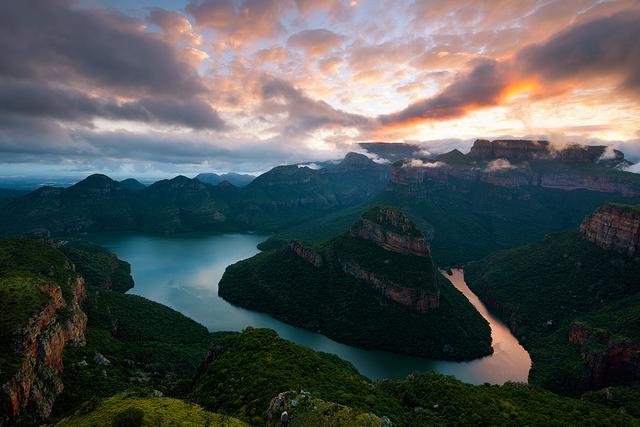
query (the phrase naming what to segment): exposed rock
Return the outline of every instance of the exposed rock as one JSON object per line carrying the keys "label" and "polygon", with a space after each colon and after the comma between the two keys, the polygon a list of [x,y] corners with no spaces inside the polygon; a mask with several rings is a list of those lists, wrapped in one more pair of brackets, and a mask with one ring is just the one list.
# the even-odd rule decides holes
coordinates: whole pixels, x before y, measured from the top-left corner
{"label": "exposed rock", "polygon": [[63,369],[62,352],[67,343],[82,347],[85,343],[85,333],[88,319],[80,306],[86,298],[85,282],[81,276],[77,276],[70,280],[71,297],[68,302],[63,298],[62,289],[58,284],[51,282],[42,284],[40,289],[50,296],[50,301],[40,312],[31,317],[17,333],[15,352],[23,359],[19,370],[0,388],[0,401],[3,413],[10,420],[25,414],[28,407],[30,417],[38,419],[46,418],[51,412],[54,400],[64,390],[59,375]]}
{"label": "exposed rock", "polygon": [[385,297],[400,304],[411,307],[420,313],[425,313],[431,310],[438,309],[440,304],[440,295],[439,290],[435,292],[429,292],[419,289],[403,287],[389,280],[382,278],[374,272],[368,271],[352,260],[346,260],[340,259],[339,261],[343,271],[347,274],[367,282],[374,286]]}
{"label": "exposed rock", "polygon": [[430,252],[428,244],[424,236],[407,216],[401,212],[391,208],[379,207],[363,215],[350,229],[351,236],[360,238],[371,241],[386,250],[402,254],[411,254],[424,257],[430,256]]}
{"label": "exposed rock", "polygon": [[575,324],[570,327],[569,341],[581,346],[580,352],[590,371],[591,381],[594,386],[601,387],[624,380],[640,378],[640,344],[627,342],[619,342],[606,331],[602,330],[590,330],[586,324]]}
{"label": "exposed rock", "polygon": [[594,213],[584,220],[580,227],[580,230],[587,240],[593,242],[600,247],[606,250],[611,250],[629,256],[634,256],[638,253],[640,246],[640,207],[616,204],[607,204],[594,212]]}
{"label": "exposed rock", "polygon": [[[437,161],[421,160],[395,164],[391,171],[391,187],[401,186],[417,197],[424,198],[429,192],[444,188],[457,191],[465,191],[459,184],[481,182],[497,186],[512,188],[523,188],[532,186],[568,190],[585,189],[593,191],[617,193],[627,196],[640,196],[640,180],[635,174],[609,170],[628,165],[623,153],[614,149],[610,155],[606,146],[594,146],[570,145],[558,151],[551,148],[547,141],[507,140],[487,141],[477,140],[468,155],[453,152],[440,155]],[[599,164],[600,172],[570,164],[576,163]],[[423,185],[426,181],[430,182],[426,189]],[[558,162],[565,165],[558,167]]]}
{"label": "exposed rock", "polygon": [[312,265],[317,268],[322,266],[323,262],[321,255],[317,253],[310,248],[304,246],[297,241],[291,241],[289,245],[289,249],[293,252]]}
{"label": "exposed rock", "polygon": [[491,160],[501,158],[512,160],[529,160],[549,157],[550,153],[550,145],[548,141],[514,140],[497,140],[493,141],[483,140],[476,140],[473,145],[468,156],[478,159]]}

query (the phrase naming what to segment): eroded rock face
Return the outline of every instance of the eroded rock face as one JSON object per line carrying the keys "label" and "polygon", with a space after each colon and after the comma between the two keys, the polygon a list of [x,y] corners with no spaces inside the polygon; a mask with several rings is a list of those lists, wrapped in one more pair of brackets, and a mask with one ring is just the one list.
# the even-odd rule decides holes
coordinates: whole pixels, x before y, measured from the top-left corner
{"label": "eroded rock face", "polygon": [[[477,140],[468,155],[460,153],[448,153],[442,156],[442,161],[417,160],[409,161],[393,165],[391,173],[390,187],[399,186],[420,197],[440,188],[457,191],[464,191],[464,186],[458,184],[472,182],[481,182],[496,186],[512,188],[524,188],[533,186],[566,190],[585,189],[593,191],[617,193],[627,196],[640,196],[640,181],[632,173],[591,173],[589,169],[579,168],[576,164],[598,164],[601,168],[612,169],[628,166],[632,164],[624,159],[624,154],[617,150],[607,150],[606,146],[569,145],[559,150],[554,150],[547,141],[507,140]],[[539,167],[542,163],[549,164],[556,162],[556,167],[549,169]],[[557,162],[564,163],[563,167],[557,167]],[[428,180],[428,189],[423,185]]]}
{"label": "eroded rock face", "polygon": [[289,249],[293,252],[312,265],[317,268],[322,266],[323,262],[321,255],[317,253],[310,248],[304,246],[297,241],[291,241],[289,245]]}
{"label": "eroded rock face", "polygon": [[609,204],[600,208],[582,222],[580,230],[587,240],[593,242],[600,247],[606,250],[611,250],[629,256],[637,256],[640,246],[640,207],[636,207],[624,205]]}
{"label": "eroded rock face", "polygon": [[67,302],[64,298],[61,287],[55,283],[42,283],[41,290],[50,296],[50,302],[38,313],[32,316],[22,328],[16,332],[15,351],[22,359],[22,364],[16,373],[0,387],[0,402],[5,422],[25,414],[34,419],[45,419],[51,412],[55,398],[63,391],[63,385],[59,375],[63,369],[62,352],[67,343],[77,346],[85,346],[85,333],[87,325],[87,317],[80,307],[86,298],[85,281],[80,275],[74,279],[70,279],[71,296]]}
{"label": "eroded rock face", "polygon": [[386,298],[406,306],[411,307],[420,313],[425,313],[431,310],[438,309],[440,304],[440,295],[439,291],[433,292],[428,292],[421,289],[409,288],[403,287],[389,280],[382,278],[374,272],[368,271],[363,268],[357,263],[351,260],[341,259],[339,261],[343,271],[347,274],[370,283],[375,288]]}
{"label": "eroded rock face", "polygon": [[470,151],[469,156],[478,159],[491,160],[500,158],[512,160],[529,160],[549,157],[550,152],[550,145],[548,141],[514,140],[497,140],[493,141],[483,140],[476,140]]}
{"label": "eroded rock face", "polygon": [[594,331],[589,329],[586,325],[573,324],[569,332],[569,341],[581,346],[580,352],[581,356],[589,368],[591,381],[594,386],[601,387],[624,380],[640,378],[640,345],[627,342],[617,342],[612,339],[607,332],[602,330]]}
{"label": "eroded rock face", "polygon": [[410,254],[423,257],[431,256],[428,244],[422,233],[418,230],[413,222],[404,214],[394,209],[388,208],[378,208],[371,215],[362,217],[351,227],[350,232],[351,236],[360,238],[371,241],[386,250],[402,254]]}

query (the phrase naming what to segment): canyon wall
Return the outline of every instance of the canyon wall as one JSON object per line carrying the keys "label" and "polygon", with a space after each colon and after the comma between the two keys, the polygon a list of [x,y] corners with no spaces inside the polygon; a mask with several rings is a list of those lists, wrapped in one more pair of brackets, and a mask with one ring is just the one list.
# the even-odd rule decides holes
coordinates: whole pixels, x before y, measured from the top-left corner
{"label": "canyon wall", "polygon": [[412,308],[420,313],[425,313],[430,310],[438,309],[440,304],[440,296],[439,291],[433,292],[428,292],[421,289],[409,288],[403,287],[389,280],[383,278],[374,272],[368,271],[363,268],[357,263],[351,260],[345,259],[338,259],[343,272],[356,278],[368,282],[386,298],[401,304]]}
{"label": "canyon wall", "polygon": [[583,221],[580,227],[580,230],[587,240],[593,242],[600,247],[606,250],[611,250],[629,256],[634,256],[639,253],[640,243],[640,207],[615,204],[609,204],[600,208]]}
{"label": "canyon wall", "polygon": [[386,250],[402,254],[410,254],[423,257],[431,256],[428,244],[425,238],[408,217],[404,214],[394,209],[382,207],[372,211],[359,219],[351,228],[349,232],[351,236],[371,241]]}
{"label": "canyon wall", "polygon": [[80,276],[76,276],[68,282],[71,294],[66,301],[59,283],[41,283],[40,290],[50,296],[48,304],[41,310],[30,317],[23,327],[15,332],[14,348],[16,356],[22,360],[17,370],[0,388],[0,405],[4,419],[0,417],[0,426],[23,415],[33,420],[46,418],[51,412],[55,399],[63,390],[63,385],[59,375],[63,369],[62,353],[65,345],[84,346],[87,317],[80,307],[86,298],[85,280]]}
{"label": "canyon wall", "polygon": [[289,244],[289,249],[300,257],[304,260],[312,265],[317,268],[322,266],[323,262],[321,256],[310,248],[303,245],[297,241],[291,241]]}

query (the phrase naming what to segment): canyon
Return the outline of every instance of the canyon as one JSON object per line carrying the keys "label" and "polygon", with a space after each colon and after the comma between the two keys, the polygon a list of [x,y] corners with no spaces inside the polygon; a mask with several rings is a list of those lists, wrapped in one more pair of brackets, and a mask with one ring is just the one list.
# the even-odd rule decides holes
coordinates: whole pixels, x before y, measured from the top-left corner
{"label": "canyon", "polygon": [[580,230],[585,238],[605,250],[611,250],[632,257],[638,254],[640,246],[640,207],[617,204],[607,204],[597,210],[581,223]]}

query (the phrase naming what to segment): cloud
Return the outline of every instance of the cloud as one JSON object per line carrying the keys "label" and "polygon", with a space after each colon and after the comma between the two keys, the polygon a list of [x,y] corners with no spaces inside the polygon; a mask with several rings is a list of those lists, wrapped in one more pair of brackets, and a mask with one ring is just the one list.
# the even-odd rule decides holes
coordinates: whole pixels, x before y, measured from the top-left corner
{"label": "cloud", "polygon": [[506,170],[510,170],[517,169],[517,166],[513,165],[506,159],[499,158],[492,161],[487,164],[483,171],[489,173],[493,173],[499,171]]}
{"label": "cloud", "polygon": [[519,51],[513,60],[503,60],[483,59],[472,62],[470,69],[457,75],[453,82],[435,96],[417,101],[400,111],[377,117],[383,127],[402,126],[413,123],[458,118],[475,109],[498,105],[507,95],[523,90],[531,90],[531,97],[536,98],[557,95],[559,85],[570,85],[586,79],[605,76],[616,77],[618,88],[634,91],[636,98],[640,87],[640,10],[631,10],[576,25],[552,37],[544,43],[529,46]]}
{"label": "cloud", "polygon": [[554,36],[545,43],[527,47],[517,54],[515,64],[521,74],[533,73],[544,82],[573,81],[585,78],[612,76],[617,77],[622,88],[640,92],[640,8],[591,21],[574,27]]}
{"label": "cloud", "polygon": [[344,36],[325,29],[314,29],[312,30],[304,30],[296,33],[290,36],[287,42],[289,46],[305,50],[308,56],[315,57],[325,55],[333,49],[341,45],[345,40]]}
{"label": "cloud", "polygon": [[404,162],[402,165],[403,168],[428,168],[426,169],[448,167],[447,163],[439,161],[427,161],[420,159],[411,159],[411,160]]}
{"label": "cloud", "polygon": [[370,121],[366,117],[349,113],[335,108],[324,101],[312,99],[286,81],[280,79],[268,78],[262,84],[262,106],[260,110],[264,113],[273,114],[286,113],[288,118],[283,132],[287,134],[303,134],[322,127],[363,127]]}
{"label": "cloud", "polygon": [[197,99],[184,101],[172,99],[144,98],[135,101],[119,102],[110,97],[89,96],[84,92],[70,88],[52,85],[46,83],[5,79],[0,81],[0,114],[31,116],[85,124],[90,126],[90,121],[95,118],[102,118],[186,126],[196,129],[224,129],[225,123],[207,103]]}
{"label": "cloud", "polygon": [[[145,31],[143,22],[111,11],[84,8],[69,0],[36,0],[28,2],[0,2],[0,113],[10,117],[23,116],[90,127],[94,119],[121,120],[200,129],[224,129],[225,123],[205,99],[208,90],[203,80],[189,63],[181,59],[181,53],[156,34]],[[188,32],[190,25],[182,15],[152,8],[149,19],[167,31]],[[48,127],[56,128],[52,122]]]}
{"label": "cloud", "polygon": [[141,23],[131,18],[102,10],[81,8],[69,0],[35,0],[27,2],[19,1],[0,2],[0,76],[7,77],[72,82],[76,85],[99,86],[103,89],[110,88],[129,94],[150,93],[170,95],[191,96],[204,91],[205,86],[195,71],[179,59],[177,52],[165,42],[149,33],[144,32]]}
{"label": "cloud", "polygon": [[469,72],[458,75],[456,79],[439,94],[433,97],[418,101],[395,113],[380,116],[378,119],[383,126],[417,121],[450,119],[465,114],[469,109],[494,105],[498,103],[501,94],[507,86],[506,72],[502,64],[494,60],[482,60],[473,67]]}
{"label": "cloud", "polygon": [[234,45],[241,45],[245,43],[273,37],[284,32],[284,27],[281,21],[282,16],[288,11],[288,2],[277,0],[244,0],[240,1],[226,0],[194,0],[187,4],[186,11],[194,17],[197,28],[211,28],[226,37],[228,42]]}

